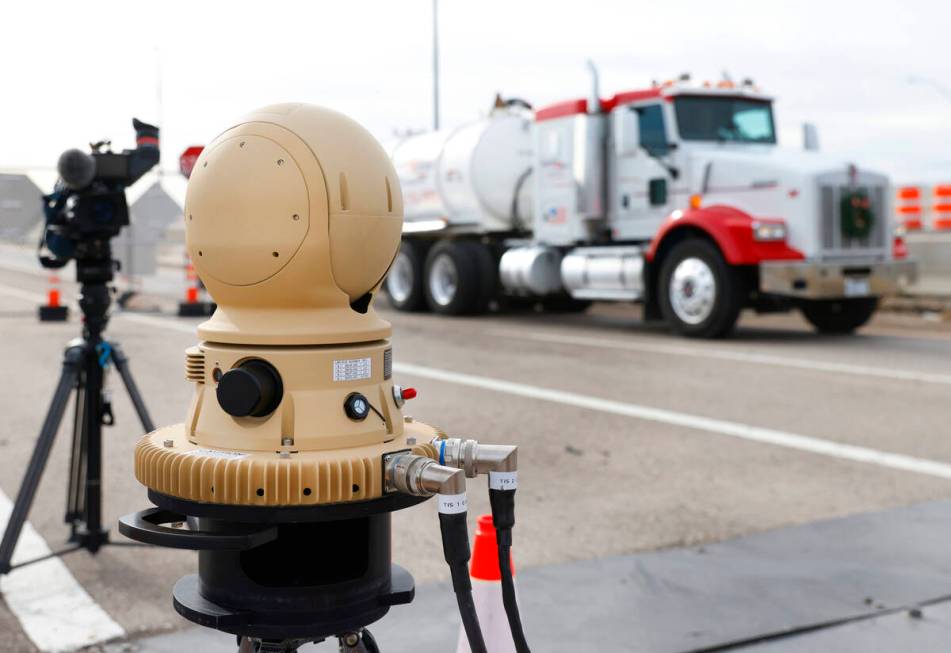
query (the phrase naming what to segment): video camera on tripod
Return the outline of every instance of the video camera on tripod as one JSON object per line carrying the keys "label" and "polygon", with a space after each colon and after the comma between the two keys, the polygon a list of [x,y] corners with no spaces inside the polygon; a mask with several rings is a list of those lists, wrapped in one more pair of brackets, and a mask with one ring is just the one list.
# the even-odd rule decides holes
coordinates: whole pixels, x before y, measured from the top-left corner
{"label": "video camera on tripod", "polygon": [[124,191],[158,163],[160,156],[158,127],[133,119],[137,148],[116,153],[110,150],[110,140],[90,144],[91,154],[78,149],[69,149],[60,156],[57,167],[60,177],[54,192],[43,197],[46,226],[41,238],[39,256],[40,263],[46,268],[61,268],[73,259],[77,259],[80,282],[88,275],[104,277],[103,281],[111,280],[113,269],[109,240],[129,224],[129,210]]}
{"label": "video camera on tripod", "polygon": [[62,371],[0,543],[0,575],[46,558],[14,561],[14,551],[31,506],[70,397],[75,393],[72,448],[65,520],[70,526],[69,546],[53,555],[84,549],[93,554],[107,544],[123,544],[109,541],[108,529],[102,528],[102,427],[114,424],[109,395],[104,388],[107,367],[116,367],[146,434],[155,428],[130,371],[128,361],[118,343],[104,338],[113,291],[109,285],[119,264],[112,258],[110,242],[130,220],[125,190],[159,162],[158,128],[134,119],[136,149],[113,153],[107,140],[91,145],[91,155],[74,148],[63,153],[57,165],[60,178],[53,193],[43,197],[46,226],[39,245],[39,261],[46,268],[61,268],[71,260],[76,260],[77,281],[81,284],[78,303],[83,314],[81,337],[68,342],[64,354]]}

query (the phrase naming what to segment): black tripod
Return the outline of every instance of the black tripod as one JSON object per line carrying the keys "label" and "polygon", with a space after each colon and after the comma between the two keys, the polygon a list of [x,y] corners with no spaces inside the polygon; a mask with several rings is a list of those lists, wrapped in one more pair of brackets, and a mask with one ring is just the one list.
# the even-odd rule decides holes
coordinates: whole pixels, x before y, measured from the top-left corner
{"label": "black tripod", "polygon": [[[154,427],[128,367],[128,360],[117,343],[103,340],[111,297],[110,283],[116,263],[112,259],[106,244],[98,243],[100,256],[84,260],[76,259],[77,279],[81,284],[80,307],[84,317],[82,337],[71,341],[65,349],[61,375],[14,505],[0,548],[0,576],[15,568],[81,549],[94,554],[104,545],[111,544],[108,531],[102,527],[101,494],[102,462],[102,426],[114,424],[110,400],[103,388],[104,372],[111,363],[119,373],[145,431],[150,432]],[[13,552],[34,497],[71,394],[75,389],[76,395],[69,482],[65,520],[70,526],[69,547],[42,557],[11,565]]]}

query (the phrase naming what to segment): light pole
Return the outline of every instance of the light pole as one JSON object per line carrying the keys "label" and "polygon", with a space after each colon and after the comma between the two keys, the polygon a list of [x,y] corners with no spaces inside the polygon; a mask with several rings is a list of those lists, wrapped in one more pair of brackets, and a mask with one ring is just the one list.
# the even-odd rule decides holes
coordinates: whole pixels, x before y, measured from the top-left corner
{"label": "light pole", "polygon": [[432,5],[433,27],[433,48],[432,52],[433,58],[433,129],[438,131],[440,122],[439,99],[439,63],[438,40],[438,0],[433,0]]}

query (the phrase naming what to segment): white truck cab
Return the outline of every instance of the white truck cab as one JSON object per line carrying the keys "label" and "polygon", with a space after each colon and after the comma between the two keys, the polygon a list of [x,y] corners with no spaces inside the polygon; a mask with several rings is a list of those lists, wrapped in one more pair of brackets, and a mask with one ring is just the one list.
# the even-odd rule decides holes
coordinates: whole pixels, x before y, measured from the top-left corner
{"label": "white truck cab", "polygon": [[406,214],[403,249],[388,278],[387,289],[395,307],[405,310],[427,308],[446,314],[482,311],[499,296],[539,302],[551,308],[582,308],[590,301],[645,301],[649,317],[662,317],[680,334],[712,337],[729,333],[744,306],[762,311],[798,309],[821,331],[850,332],[870,319],[881,296],[895,291],[901,279],[914,278],[915,266],[895,244],[889,183],[884,175],[814,152],[778,147],[771,99],[749,83],[723,82],[699,86],[674,82],[612,96],[565,101],[529,113],[522,102],[499,103],[489,118],[452,131],[411,138],[393,148],[392,155],[403,185]]}

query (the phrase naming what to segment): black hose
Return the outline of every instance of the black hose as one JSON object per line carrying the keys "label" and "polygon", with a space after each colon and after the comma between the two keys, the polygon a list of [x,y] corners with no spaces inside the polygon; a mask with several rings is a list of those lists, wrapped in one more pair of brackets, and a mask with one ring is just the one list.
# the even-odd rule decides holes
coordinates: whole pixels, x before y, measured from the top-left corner
{"label": "black hose", "polygon": [[472,588],[468,566],[471,554],[465,512],[446,513],[440,512],[439,517],[445,559],[449,566],[451,574],[453,589],[455,593],[464,630],[472,653],[487,653],[486,647],[481,629],[472,594]]}
{"label": "black hose", "polygon": [[526,639],[521,621],[517,600],[511,563],[512,529],[514,525],[514,501],[515,489],[509,490],[489,489],[490,501],[497,540],[503,604],[509,624],[513,640],[517,653],[531,653]]}

